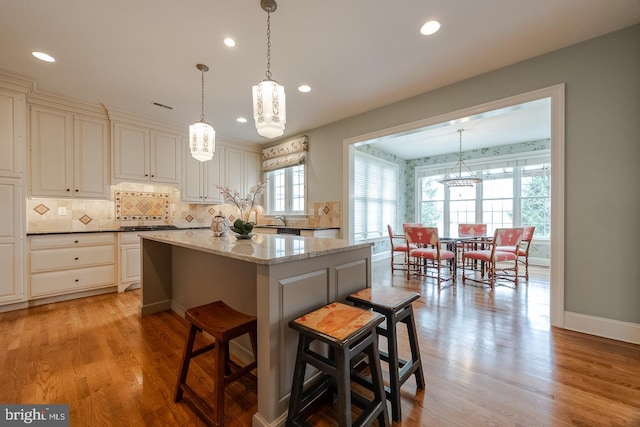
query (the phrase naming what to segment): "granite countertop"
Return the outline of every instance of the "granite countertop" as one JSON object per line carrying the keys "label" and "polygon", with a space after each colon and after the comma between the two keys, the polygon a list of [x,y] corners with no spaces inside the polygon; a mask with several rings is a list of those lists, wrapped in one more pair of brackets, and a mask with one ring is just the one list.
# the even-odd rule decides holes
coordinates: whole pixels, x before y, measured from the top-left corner
{"label": "granite countertop", "polygon": [[328,226],[322,227],[300,226],[281,225],[263,224],[258,224],[253,227],[256,228],[263,228],[276,229],[280,228],[304,230],[323,230],[340,229],[340,227],[326,227]]}
{"label": "granite countertop", "polygon": [[[30,231],[26,233],[27,236],[40,235],[70,234],[79,233],[91,233],[114,232],[139,232],[162,231],[166,231],[168,230],[138,229],[130,229],[115,228],[111,229],[99,229],[77,230],[42,230]],[[167,231],[192,230],[199,230],[210,229],[210,226],[203,226],[201,227],[190,227],[171,229]]]}
{"label": "granite countertop", "polygon": [[[90,233],[113,232],[138,232],[161,231],[167,231],[165,230],[132,229],[112,228],[105,229],[70,230],[43,230],[27,231],[26,236],[39,235],[69,234],[76,233]],[[292,226],[270,225],[255,225],[255,229],[259,228],[276,229],[281,228],[305,230],[323,230],[340,229],[340,227],[326,227]],[[200,226],[198,227],[181,227],[173,230],[201,230],[210,229],[210,226]]]}
{"label": "granite countertop", "polygon": [[257,233],[251,239],[241,240],[232,235],[224,237],[214,237],[210,230],[173,230],[154,233],[145,233],[141,238],[159,242],[229,257],[258,264],[270,265],[305,259],[362,248],[370,248],[374,243],[366,243],[350,244],[347,240]]}

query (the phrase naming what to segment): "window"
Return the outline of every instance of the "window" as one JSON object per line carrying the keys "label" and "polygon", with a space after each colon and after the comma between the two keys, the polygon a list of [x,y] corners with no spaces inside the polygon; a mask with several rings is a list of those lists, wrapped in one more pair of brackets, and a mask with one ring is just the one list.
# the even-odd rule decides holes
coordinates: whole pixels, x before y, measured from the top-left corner
{"label": "window", "polygon": [[283,214],[300,215],[305,213],[305,165],[303,164],[270,171],[266,174],[268,181],[267,202],[268,212],[272,214]]}
{"label": "window", "polygon": [[387,224],[396,224],[396,218],[397,198],[399,178],[399,167],[395,164],[363,153],[356,150],[354,156],[354,241],[379,238],[387,234]]}
{"label": "window", "polygon": [[492,234],[496,228],[512,227],[514,224],[514,214],[513,210],[514,202],[514,191],[513,168],[508,167],[504,168],[497,168],[485,170],[482,173],[483,180],[481,185],[482,203],[482,217],[481,223],[486,223],[488,233]]}
{"label": "window", "polygon": [[486,223],[489,235],[497,228],[524,225],[532,225],[536,227],[536,238],[550,238],[550,179],[551,175],[549,157],[537,155],[522,156],[517,159],[493,159],[491,163],[477,164],[473,166],[474,172],[484,179],[473,187],[456,187],[449,189],[439,182],[442,178],[442,171],[435,168],[425,168],[417,171],[419,191],[418,217],[425,225],[438,227],[447,236],[457,236],[458,223]]}

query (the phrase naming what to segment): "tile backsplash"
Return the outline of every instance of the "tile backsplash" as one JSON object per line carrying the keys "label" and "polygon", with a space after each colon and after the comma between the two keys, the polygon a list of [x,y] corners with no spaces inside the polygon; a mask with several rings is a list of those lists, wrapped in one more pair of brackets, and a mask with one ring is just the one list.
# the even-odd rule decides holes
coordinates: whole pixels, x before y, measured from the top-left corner
{"label": "tile backsplash", "polygon": [[[170,186],[129,183],[121,183],[111,187],[111,200],[33,198],[27,199],[27,231],[31,233],[63,231],[95,231],[116,229],[121,226],[142,225],[165,225],[172,224],[182,228],[187,227],[209,227],[213,217],[219,214],[226,216],[232,220],[238,217],[238,209],[231,205],[206,205],[185,203],[181,201],[180,191]],[[340,202],[316,202],[306,220],[296,220],[289,224],[296,226],[327,227],[340,227]],[[264,212],[260,205],[250,219],[260,224],[274,222],[263,218]]]}

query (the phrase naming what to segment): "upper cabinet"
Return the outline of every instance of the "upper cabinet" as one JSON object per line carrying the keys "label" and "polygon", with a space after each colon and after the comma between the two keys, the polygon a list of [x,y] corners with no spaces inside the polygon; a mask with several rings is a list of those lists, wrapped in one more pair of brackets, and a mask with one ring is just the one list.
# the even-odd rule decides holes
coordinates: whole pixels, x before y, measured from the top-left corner
{"label": "upper cabinet", "polygon": [[237,148],[225,147],[225,156],[226,172],[225,176],[226,186],[232,190],[238,191],[243,196],[247,194],[251,188],[256,186],[262,179],[261,169],[262,167],[262,160],[261,155],[262,154]]}
{"label": "upper cabinet", "polygon": [[182,190],[181,192],[182,200],[186,202],[211,204],[220,203],[225,203],[219,189],[215,186],[219,185],[224,186],[225,158],[225,148],[218,144],[212,160],[204,162],[200,162],[191,156],[189,144],[184,144],[185,146],[183,165]]}
{"label": "upper cabinet", "polygon": [[[141,119],[131,118],[129,114],[113,109],[108,109],[113,125],[113,134],[114,162],[113,175],[114,181],[150,182],[155,183],[178,185],[181,179],[182,135],[178,130],[173,130],[159,124],[155,124]],[[125,115],[124,121],[120,115]]]}
{"label": "upper cabinet", "polygon": [[98,199],[109,199],[109,124],[107,119],[65,110],[36,105],[32,105],[31,113],[31,195],[50,197],[76,197]]}
{"label": "upper cabinet", "polygon": [[21,178],[23,170],[22,164],[24,145],[25,111],[26,105],[24,94],[0,88],[0,176]]}

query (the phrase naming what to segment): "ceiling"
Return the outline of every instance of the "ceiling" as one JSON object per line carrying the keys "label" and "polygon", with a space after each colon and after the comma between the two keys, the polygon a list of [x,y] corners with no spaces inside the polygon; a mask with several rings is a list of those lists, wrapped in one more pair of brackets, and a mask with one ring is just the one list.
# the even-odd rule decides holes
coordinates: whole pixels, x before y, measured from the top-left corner
{"label": "ceiling", "polygon": [[529,102],[456,119],[366,141],[364,143],[375,144],[376,148],[395,155],[400,158],[408,160],[458,152],[461,148],[463,152],[485,148],[548,139],[551,135],[551,103],[549,98]]}
{"label": "ceiling", "polygon": [[[391,3],[366,0],[278,0],[278,9],[271,17],[271,69],[273,78],[285,86],[287,97],[287,137],[480,74],[640,22],[640,0],[543,0],[528,2],[508,0],[397,0]],[[270,142],[256,133],[252,119],[251,86],[264,78],[266,67],[266,14],[259,5],[259,0],[133,0],[2,0],[0,7],[0,69],[36,79],[40,90],[186,125],[200,118],[200,74],[195,64],[204,63],[212,69],[205,76],[205,115],[220,137],[258,143]],[[418,28],[429,19],[439,19],[443,28],[433,36],[421,36]],[[29,54],[34,50],[47,52],[57,58],[55,63],[40,62]],[[472,142],[472,129],[463,135],[463,150]],[[225,37],[235,38],[237,45],[231,49],[222,44]],[[296,88],[304,83],[312,87],[311,93],[299,93]],[[235,120],[241,115],[250,121],[242,125]],[[154,106],[152,102],[172,106],[172,110]]]}

